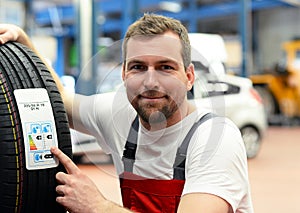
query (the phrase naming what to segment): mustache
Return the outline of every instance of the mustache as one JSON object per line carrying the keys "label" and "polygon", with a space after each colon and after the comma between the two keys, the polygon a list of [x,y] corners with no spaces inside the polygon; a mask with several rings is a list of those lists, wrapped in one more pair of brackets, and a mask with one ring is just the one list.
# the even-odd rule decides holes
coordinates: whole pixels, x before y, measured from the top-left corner
{"label": "mustache", "polygon": [[150,98],[154,97],[152,98],[159,97],[168,97],[169,95],[163,92],[155,90],[149,90],[145,91],[139,94],[138,96],[141,97],[145,97]]}

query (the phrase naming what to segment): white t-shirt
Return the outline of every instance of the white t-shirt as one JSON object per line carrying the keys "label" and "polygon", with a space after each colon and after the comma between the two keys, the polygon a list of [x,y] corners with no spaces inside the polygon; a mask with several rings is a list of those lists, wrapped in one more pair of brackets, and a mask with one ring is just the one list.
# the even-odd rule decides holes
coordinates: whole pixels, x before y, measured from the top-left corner
{"label": "white t-shirt", "polygon": [[[197,192],[214,194],[222,198],[232,205],[234,212],[243,213],[249,213],[253,212],[248,179],[247,162],[246,153],[242,138],[238,129],[229,119],[222,117],[214,117],[201,124],[192,136],[187,152],[185,172],[186,180],[182,195]],[[79,112],[83,126],[89,130],[93,136],[106,139],[99,141],[100,145],[105,152],[112,154],[115,166],[119,175],[123,172],[123,164],[121,160],[128,133],[132,123],[136,115],[135,111],[129,103],[124,89],[120,89],[114,96],[111,94],[102,94],[89,97],[80,102],[80,107]],[[136,158],[133,169],[133,173],[147,178],[166,179],[173,179],[173,165],[176,155],[177,148],[180,146],[184,138],[194,123],[200,119],[207,111],[199,109],[189,115],[180,122],[172,126],[162,130],[156,131],[149,131],[140,124],[138,138],[138,146],[136,154]]]}

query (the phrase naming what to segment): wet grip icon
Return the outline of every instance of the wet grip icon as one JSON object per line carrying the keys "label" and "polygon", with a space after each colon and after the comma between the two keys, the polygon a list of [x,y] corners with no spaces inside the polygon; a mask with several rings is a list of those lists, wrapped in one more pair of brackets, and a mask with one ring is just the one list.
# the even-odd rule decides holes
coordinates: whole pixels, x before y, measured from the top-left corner
{"label": "wet grip icon", "polygon": [[37,122],[33,123],[27,123],[27,127],[28,143],[30,155],[33,156],[32,159],[31,164],[35,164],[34,165],[42,163],[46,161],[53,161],[53,156],[49,151],[51,146],[55,145],[55,143],[53,140],[53,136],[52,127],[50,122],[36,123]]}

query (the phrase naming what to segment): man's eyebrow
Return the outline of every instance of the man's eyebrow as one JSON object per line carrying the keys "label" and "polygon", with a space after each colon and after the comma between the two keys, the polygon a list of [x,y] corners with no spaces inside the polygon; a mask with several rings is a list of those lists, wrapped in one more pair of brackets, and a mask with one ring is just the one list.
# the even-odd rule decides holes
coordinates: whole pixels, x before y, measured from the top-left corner
{"label": "man's eyebrow", "polygon": [[159,64],[169,63],[178,64],[178,62],[174,60],[170,59],[166,59],[158,61]]}
{"label": "man's eyebrow", "polygon": [[[179,65],[180,63],[176,61],[178,60],[168,59],[168,58],[166,59],[158,60],[158,61],[154,63],[159,64],[163,64],[170,63],[175,65]],[[137,59],[133,59],[131,60],[127,60],[127,65],[136,64],[144,64],[146,63],[142,60]]]}
{"label": "man's eyebrow", "polygon": [[131,60],[127,60],[129,65],[130,62],[131,63],[145,63],[141,60],[135,59]]}

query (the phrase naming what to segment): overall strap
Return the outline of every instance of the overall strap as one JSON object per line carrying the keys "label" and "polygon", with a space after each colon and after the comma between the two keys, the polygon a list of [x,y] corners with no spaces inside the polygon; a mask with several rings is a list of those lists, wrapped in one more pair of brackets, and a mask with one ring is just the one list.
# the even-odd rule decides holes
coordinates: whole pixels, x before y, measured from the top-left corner
{"label": "overall strap", "polygon": [[183,141],[181,145],[177,150],[175,161],[173,167],[173,179],[181,180],[185,180],[185,165],[187,150],[191,138],[196,130],[201,124],[210,119],[216,116],[216,115],[212,113],[208,113],[203,116],[195,123],[194,124],[187,134]]}
{"label": "overall strap", "polygon": [[[186,136],[180,147],[177,150],[175,161],[173,166],[174,170],[174,174],[173,179],[184,180],[185,180],[185,162],[187,150],[190,140],[198,126],[207,120],[212,118],[216,116],[217,115],[210,113],[208,113],[203,116],[195,123],[194,124]],[[139,125],[139,120],[137,115],[131,126],[125,146],[123,153],[122,162],[123,160],[124,170],[126,172],[133,172],[133,165],[135,161],[135,158],[137,146],[137,141]]]}
{"label": "overall strap", "polygon": [[133,172],[133,165],[135,160],[135,156],[137,147],[137,141],[139,125],[139,121],[138,116],[136,116],[131,126],[128,136],[123,153],[123,155],[122,159],[124,167],[124,171],[129,172]]}

